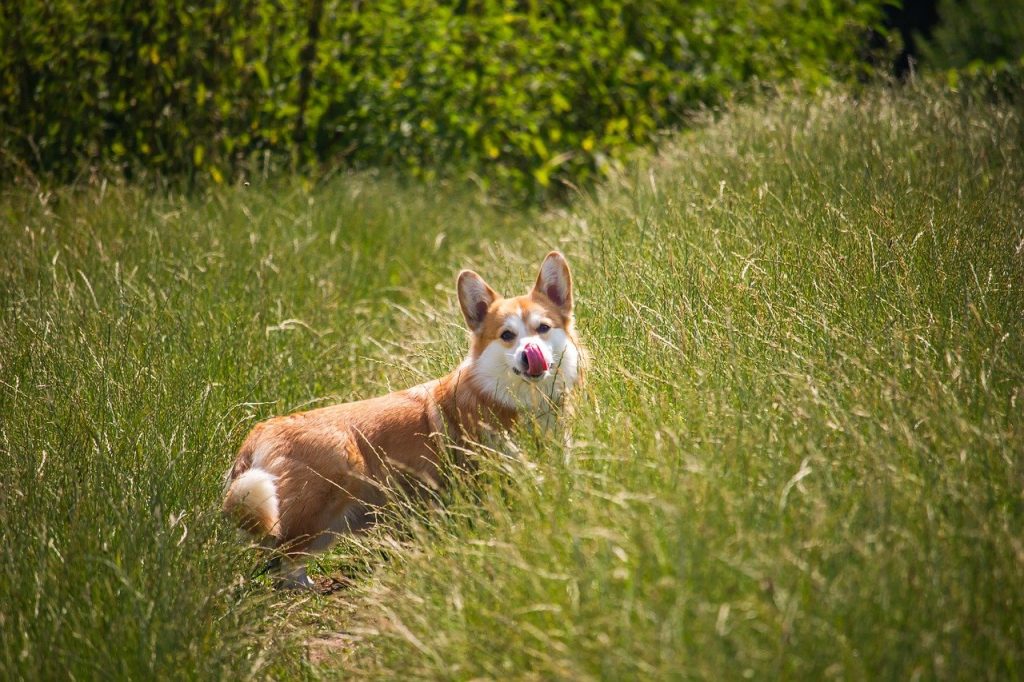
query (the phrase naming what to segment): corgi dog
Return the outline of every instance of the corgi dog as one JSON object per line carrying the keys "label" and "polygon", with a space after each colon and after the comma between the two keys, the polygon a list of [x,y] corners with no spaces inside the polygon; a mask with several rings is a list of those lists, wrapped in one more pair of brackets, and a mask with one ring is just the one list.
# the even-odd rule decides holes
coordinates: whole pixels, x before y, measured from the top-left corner
{"label": "corgi dog", "polygon": [[278,568],[278,585],[293,587],[312,587],[304,566],[308,555],[326,550],[339,534],[357,531],[370,523],[375,509],[386,501],[387,491],[397,481],[417,480],[433,487],[438,482],[443,451],[446,447],[460,448],[483,442],[525,421],[550,432],[555,428],[563,402],[580,380],[583,357],[574,326],[572,277],[565,257],[553,251],[543,261],[533,289],[526,295],[504,299],[475,272],[464,269],[457,277],[458,300],[470,334],[469,352],[463,362],[447,376],[384,396],[275,417],[256,425],[245,439],[227,476],[223,510],[285,559]]}

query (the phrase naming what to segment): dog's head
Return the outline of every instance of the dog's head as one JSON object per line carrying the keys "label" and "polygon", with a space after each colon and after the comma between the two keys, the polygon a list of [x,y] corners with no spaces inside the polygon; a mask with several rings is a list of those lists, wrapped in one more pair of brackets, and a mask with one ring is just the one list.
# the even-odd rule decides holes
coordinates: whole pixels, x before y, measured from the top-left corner
{"label": "dog's head", "polygon": [[459,274],[457,288],[461,308],[472,335],[470,354],[467,360],[472,379],[483,393],[510,407],[537,407],[546,401],[556,400],[575,384],[579,372],[580,352],[573,325],[573,296],[571,272],[563,255],[552,251],[544,259],[534,287],[527,295],[510,298],[502,298],[476,272],[465,270]]}

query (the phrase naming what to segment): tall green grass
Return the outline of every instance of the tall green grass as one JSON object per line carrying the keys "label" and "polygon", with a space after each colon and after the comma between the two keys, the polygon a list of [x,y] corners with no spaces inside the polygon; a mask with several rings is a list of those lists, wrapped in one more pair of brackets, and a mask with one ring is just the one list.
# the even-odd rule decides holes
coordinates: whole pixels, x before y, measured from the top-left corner
{"label": "tall green grass", "polygon": [[1024,157],[1020,109],[926,90],[784,103],[740,111],[671,143],[664,152],[577,206],[563,226],[576,275],[580,330],[593,355],[590,386],[572,426],[577,444],[567,454],[548,444],[500,483],[449,505],[447,517],[427,521],[413,550],[396,552],[362,589],[344,667],[355,676],[442,679],[1014,678],[1024,675],[1024,420]]}
{"label": "tall green grass", "polygon": [[[8,193],[2,203],[0,378],[0,452],[5,480],[0,488],[0,670],[3,678],[231,678],[301,668],[303,647],[294,619],[296,601],[245,580],[259,560],[219,517],[221,479],[247,429],[258,419],[293,409],[385,391],[401,359],[403,381],[421,354],[396,332],[412,307],[448,296],[453,273],[473,255],[486,252],[489,235],[521,233],[527,216],[499,214],[474,198],[403,189],[385,182],[351,178],[311,191],[298,184],[230,189],[203,198],[153,197],[136,188],[103,188],[42,194]],[[400,344],[408,353],[391,354],[383,344]]]}
{"label": "tall green grass", "polygon": [[[0,491],[0,669],[6,677],[222,678],[318,675],[363,678],[1010,678],[1024,675],[1024,461],[1024,295],[1024,127],[1019,109],[954,93],[880,91],[743,108],[667,143],[664,151],[565,210],[540,215],[502,210],[477,198],[348,176],[311,191],[296,183],[220,190],[200,198],[151,196],[134,187],[78,189],[45,194],[8,191],[0,201],[0,451],[5,479]],[[575,270],[579,327],[592,356],[588,384],[571,419],[572,448],[525,439],[520,460],[482,456],[480,472],[445,493],[444,505],[396,511],[396,519],[345,543],[314,566],[349,583],[331,596],[278,593],[248,575],[259,559],[218,516],[221,476],[248,427],[264,416],[402,387],[449,370],[466,344],[451,284],[457,269],[472,265],[502,291],[525,290],[543,253],[554,246],[565,250]]]}

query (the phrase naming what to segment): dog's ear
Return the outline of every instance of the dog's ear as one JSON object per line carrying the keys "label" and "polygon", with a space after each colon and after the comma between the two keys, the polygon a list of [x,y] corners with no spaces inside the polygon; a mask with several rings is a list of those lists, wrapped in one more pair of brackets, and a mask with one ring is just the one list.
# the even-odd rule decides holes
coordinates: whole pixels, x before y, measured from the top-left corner
{"label": "dog's ear", "polygon": [[468,327],[474,332],[478,331],[492,303],[500,297],[478,274],[470,270],[464,270],[458,275],[457,284],[457,289],[460,305]]}
{"label": "dog's ear", "polygon": [[572,284],[571,274],[567,261],[560,252],[552,251],[547,255],[542,263],[533,292],[542,294],[562,310],[564,314],[571,315],[573,307]]}

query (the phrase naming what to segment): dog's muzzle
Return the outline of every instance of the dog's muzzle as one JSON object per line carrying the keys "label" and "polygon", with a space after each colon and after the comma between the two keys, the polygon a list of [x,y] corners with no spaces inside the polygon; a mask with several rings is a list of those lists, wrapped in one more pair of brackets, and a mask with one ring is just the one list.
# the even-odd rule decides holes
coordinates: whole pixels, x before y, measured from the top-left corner
{"label": "dog's muzzle", "polygon": [[541,377],[548,371],[549,365],[544,353],[538,345],[530,343],[525,346],[518,359],[517,359],[522,373],[529,378],[536,379]]}

